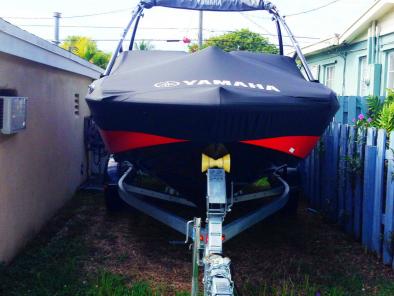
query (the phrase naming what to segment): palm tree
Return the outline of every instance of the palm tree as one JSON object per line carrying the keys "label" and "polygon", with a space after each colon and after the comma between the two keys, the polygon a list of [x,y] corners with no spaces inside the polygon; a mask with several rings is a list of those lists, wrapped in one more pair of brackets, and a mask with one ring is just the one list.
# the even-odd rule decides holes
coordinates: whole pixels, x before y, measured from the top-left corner
{"label": "palm tree", "polygon": [[88,61],[102,68],[105,68],[109,61],[111,55],[98,49],[97,44],[95,41],[88,37],[80,36],[69,36],[61,43],[60,47],[71,52]]}
{"label": "palm tree", "polygon": [[91,39],[87,37],[81,36],[69,36],[61,43],[60,47],[69,51],[87,60],[90,60],[98,50],[96,42]]}

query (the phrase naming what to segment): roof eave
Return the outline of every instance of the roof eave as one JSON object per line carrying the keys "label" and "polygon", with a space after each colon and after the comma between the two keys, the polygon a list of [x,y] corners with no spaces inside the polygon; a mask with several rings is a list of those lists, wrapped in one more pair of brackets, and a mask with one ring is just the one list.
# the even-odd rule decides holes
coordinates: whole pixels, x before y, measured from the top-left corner
{"label": "roof eave", "polygon": [[333,36],[335,37],[328,38],[317,43],[315,43],[311,45],[309,45],[303,48],[303,52],[305,56],[309,56],[312,55],[317,54],[328,49],[333,48],[339,45],[339,40],[337,36]]}
{"label": "roof eave", "polygon": [[351,43],[353,41],[365,30],[370,26],[372,21],[379,18],[385,14],[394,7],[394,0],[378,0],[363,14],[342,34],[338,37],[336,37],[337,41],[335,45],[327,41],[333,38],[331,38],[320,41],[316,43],[303,48],[303,51],[306,56],[314,55],[327,50],[333,47]]}
{"label": "roof eave", "polygon": [[104,70],[72,53],[61,48],[52,43],[45,40],[18,27],[0,18],[0,53],[5,53],[14,56],[50,66],[82,75],[95,79],[99,78]]}
{"label": "roof eave", "polygon": [[381,0],[377,1],[358,19],[340,36],[339,41],[341,43],[350,43],[354,40],[364,31],[369,27],[374,20],[378,19],[388,12],[388,11],[394,7],[394,0]]}

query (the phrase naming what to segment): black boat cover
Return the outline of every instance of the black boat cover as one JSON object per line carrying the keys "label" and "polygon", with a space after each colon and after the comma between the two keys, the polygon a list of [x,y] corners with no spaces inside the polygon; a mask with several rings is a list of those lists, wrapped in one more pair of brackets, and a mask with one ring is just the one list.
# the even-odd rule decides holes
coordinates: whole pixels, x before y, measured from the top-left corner
{"label": "black boat cover", "polygon": [[172,8],[176,8],[196,10],[219,11],[244,11],[261,10],[265,10],[265,1],[261,0],[142,0],[141,3],[144,4],[146,8],[150,8],[154,6],[159,6]]}
{"label": "black boat cover", "polygon": [[[94,82],[94,91],[86,97],[94,105],[103,110],[93,110],[97,115],[96,121],[103,130],[129,130],[182,139],[228,142],[278,136],[303,135],[320,136],[338,109],[338,101],[334,92],[320,83],[307,81],[292,58],[279,55],[245,52],[225,52],[215,47],[211,47],[192,54],[181,52],[141,51],[124,52],[118,57],[111,74]],[[155,120],[151,121],[144,119],[144,113],[155,114]],[[213,122],[220,123],[217,127]]]}
{"label": "black boat cover", "polygon": [[328,105],[337,108],[336,94],[330,89],[319,83],[306,81],[293,59],[286,56],[238,51],[229,53],[215,47],[211,47],[204,50],[191,54],[183,52],[153,51],[133,51],[123,52],[117,59],[111,74],[96,82],[96,91],[87,97],[91,99],[101,99],[117,96],[116,101],[123,101],[148,104],[162,104],[220,106],[263,106],[272,108],[276,106],[283,111],[287,108],[295,108],[302,106],[308,108],[312,105]]}

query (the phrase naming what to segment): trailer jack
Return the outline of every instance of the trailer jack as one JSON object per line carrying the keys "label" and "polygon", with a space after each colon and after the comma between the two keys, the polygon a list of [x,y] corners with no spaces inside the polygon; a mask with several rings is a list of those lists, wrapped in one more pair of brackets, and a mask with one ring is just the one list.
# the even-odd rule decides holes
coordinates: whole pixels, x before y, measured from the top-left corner
{"label": "trailer jack", "polygon": [[[206,237],[200,235],[201,225],[201,218],[194,218],[193,223],[193,237],[194,241],[193,246],[193,266],[192,287],[191,296],[198,296],[198,266],[204,266],[204,275],[203,280],[205,296],[222,296],[233,295],[233,290],[234,284],[231,277],[230,265],[231,259],[222,256],[223,243],[224,239],[223,232],[223,222],[226,215],[231,209],[227,202],[225,174],[225,169],[208,169],[207,176],[207,200]],[[202,259],[199,258],[202,253]]]}

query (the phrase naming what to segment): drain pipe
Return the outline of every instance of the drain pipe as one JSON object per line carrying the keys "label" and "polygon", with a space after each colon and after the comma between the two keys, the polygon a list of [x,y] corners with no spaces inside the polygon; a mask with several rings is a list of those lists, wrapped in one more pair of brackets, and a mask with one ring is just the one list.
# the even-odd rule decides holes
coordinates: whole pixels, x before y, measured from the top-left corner
{"label": "drain pipe", "polygon": [[340,54],[339,56],[343,59],[344,62],[343,67],[343,73],[342,86],[341,95],[344,96],[345,96],[346,84],[346,76],[347,60],[347,53],[345,50],[345,52]]}

